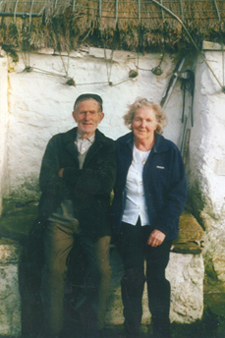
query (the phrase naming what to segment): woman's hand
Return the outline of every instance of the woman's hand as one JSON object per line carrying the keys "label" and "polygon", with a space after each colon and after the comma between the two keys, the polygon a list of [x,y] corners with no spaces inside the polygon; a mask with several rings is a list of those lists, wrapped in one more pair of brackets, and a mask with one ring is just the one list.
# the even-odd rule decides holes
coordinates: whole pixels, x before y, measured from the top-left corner
{"label": "woman's hand", "polygon": [[147,242],[147,244],[153,247],[156,247],[162,244],[166,236],[164,233],[158,230],[154,230],[151,234]]}

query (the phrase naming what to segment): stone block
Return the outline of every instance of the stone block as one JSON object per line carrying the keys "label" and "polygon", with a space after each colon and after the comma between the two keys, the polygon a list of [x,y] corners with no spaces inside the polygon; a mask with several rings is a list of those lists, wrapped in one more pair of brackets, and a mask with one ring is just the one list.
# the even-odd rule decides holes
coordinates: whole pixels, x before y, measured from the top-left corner
{"label": "stone block", "polygon": [[[170,259],[166,272],[166,276],[171,284],[171,305],[170,318],[171,322],[184,323],[190,323],[202,318],[203,310],[203,289],[204,267],[202,254],[195,255],[193,254],[184,254],[171,252]],[[123,274],[123,269],[121,261],[116,251],[112,251],[111,258],[111,263],[113,272],[110,299],[109,305],[106,318],[108,324],[112,325],[123,324],[124,319],[123,316],[123,307],[121,298],[120,281]],[[151,317],[148,307],[147,287],[145,286],[143,297],[143,312],[142,323],[146,324],[150,323]]]}
{"label": "stone block", "polygon": [[[166,275],[171,284],[171,307],[170,318],[171,322],[184,323],[190,323],[202,318],[203,311],[203,289],[204,267],[202,254],[184,254],[171,252],[169,264],[166,270]],[[19,337],[21,333],[21,300],[19,291],[18,268],[20,257],[21,248],[16,242],[8,240],[4,241],[0,240],[0,276],[1,280],[0,287],[0,335],[14,337]],[[124,320],[123,315],[123,307],[121,297],[120,281],[123,274],[123,267],[119,256],[115,248],[111,249],[111,263],[113,272],[109,304],[106,317],[107,324],[114,325],[122,324]],[[151,316],[149,312],[148,305],[147,288],[145,284],[143,299],[143,311],[142,324],[148,324],[151,320]]]}
{"label": "stone block", "polygon": [[0,288],[0,335],[5,336],[15,337],[19,337],[21,333],[21,302],[19,290],[18,269],[19,260],[21,251],[20,245],[16,242],[9,240],[0,240],[0,281],[1,279]]}
{"label": "stone block", "polygon": [[170,255],[170,260],[166,270],[166,278],[170,281],[171,285],[171,303],[170,318],[171,322],[184,323],[190,323],[202,318],[203,310],[203,303],[204,299],[203,294],[204,266],[203,258],[202,254],[195,255],[193,254],[187,254],[173,253],[173,251]]}

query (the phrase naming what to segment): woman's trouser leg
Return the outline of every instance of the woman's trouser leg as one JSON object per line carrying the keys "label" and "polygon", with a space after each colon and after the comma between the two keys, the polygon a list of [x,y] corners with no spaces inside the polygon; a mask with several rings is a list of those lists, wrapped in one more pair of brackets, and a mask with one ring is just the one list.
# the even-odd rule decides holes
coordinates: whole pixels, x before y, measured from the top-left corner
{"label": "woman's trouser leg", "polygon": [[64,314],[64,302],[65,282],[67,267],[66,263],[68,255],[72,248],[74,241],[74,237],[73,226],[67,226],[52,222],[50,222],[46,228],[44,236],[45,265],[43,270],[42,281],[42,295],[44,311],[46,322],[46,331],[50,334],[58,334],[62,330]]}
{"label": "woman's trouser leg", "polygon": [[129,336],[138,336],[139,328],[141,323],[142,313],[142,300],[144,284],[145,280],[144,273],[144,258],[143,245],[142,230],[140,225],[133,226],[129,224],[122,223],[121,234],[119,248],[124,267],[124,275],[121,281],[122,300],[124,306],[125,328]]}
{"label": "woman's trouser leg", "polygon": [[170,306],[170,285],[169,281],[165,277],[165,270],[167,266],[169,260],[169,256],[171,245],[171,241],[164,241],[160,246],[156,247],[147,247],[146,260],[147,258],[147,282],[148,288],[149,308],[152,315],[153,330],[155,337],[160,338],[170,338],[170,322],[169,318]]}

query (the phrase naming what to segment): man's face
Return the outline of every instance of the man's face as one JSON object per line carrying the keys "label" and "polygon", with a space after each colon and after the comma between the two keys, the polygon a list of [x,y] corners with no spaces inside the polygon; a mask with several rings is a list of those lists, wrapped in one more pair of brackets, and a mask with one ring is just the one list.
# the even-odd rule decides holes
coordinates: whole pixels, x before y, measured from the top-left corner
{"label": "man's face", "polygon": [[99,123],[100,123],[104,116],[104,112],[99,112],[99,105],[97,101],[93,99],[88,99],[84,101],[81,101],[78,105],[76,112],[73,112],[73,116],[78,126],[78,131],[81,135],[83,138],[87,138],[94,134],[96,130]]}

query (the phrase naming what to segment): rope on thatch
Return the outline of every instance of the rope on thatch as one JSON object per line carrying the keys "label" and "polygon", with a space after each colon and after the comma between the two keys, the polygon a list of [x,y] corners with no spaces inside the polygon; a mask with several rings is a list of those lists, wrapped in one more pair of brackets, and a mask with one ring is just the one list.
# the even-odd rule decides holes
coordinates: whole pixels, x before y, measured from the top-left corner
{"label": "rope on thatch", "polygon": [[181,13],[182,21],[184,21],[184,14],[183,9],[182,0],[180,0],[180,5]]}
{"label": "rope on thatch", "polygon": [[99,0],[99,16],[101,19],[101,0]]}
{"label": "rope on thatch", "polygon": [[222,33],[222,23],[219,8],[218,10],[218,5],[216,0],[213,0],[215,5],[216,10],[219,22],[220,33],[221,41],[222,57],[222,64],[223,80],[223,89],[225,92],[225,71],[224,66],[225,68],[224,61],[224,47]]}
{"label": "rope on thatch", "polygon": [[14,23],[16,21],[16,17],[18,2],[20,0],[17,0],[14,8]]}
{"label": "rope on thatch", "polygon": [[[164,24],[164,12],[162,8],[161,9],[161,10],[163,22]],[[160,3],[163,4],[162,1],[163,0],[160,0]]]}
{"label": "rope on thatch", "polygon": [[[0,10],[2,15],[5,13],[7,14],[13,13],[16,15],[29,13],[31,15],[46,12],[46,18],[51,18],[51,17],[62,13],[69,9],[73,12],[78,11],[82,11],[87,14],[85,20],[88,20],[89,14],[92,13],[94,21],[101,19],[102,28],[104,27],[113,27],[117,21],[121,21],[122,27],[127,27],[131,25],[137,25],[140,20],[142,21],[142,25],[149,25],[150,20],[150,26],[154,25],[160,18],[161,9],[160,11],[151,0],[99,0],[67,0],[63,1],[57,0],[48,0],[44,1],[38,0],[33,0],[29,1],[23,0],[2,0],[1,4],[4,9]],[[209,0],[165,0],[162,4],[162,0],[157,1],[172,11],[183,20],[187,20],[196,23],[196,20],[201,20],[205,29],[208,25],[203,21],[208,20],[215,20],[217,16],[216,12],[220,12],[223,17],[225,16],[225,5],[223,0],[217,0],[217,10],[214,5],[215,1]],[[166,19],[170,20],[170,17],[166,15]]]}
{"label": "rope on thatch", "polygon": [[141,5],[140,0],[138,0],[138,17],[139,23],[141,20]]}
{"label": "rope on thatch", "polygon": [[73,0],[73,6],[72,9],[74,13],[76,2],[76,0]]}
{"label": "rope on thatch", "polygon": [[188,30],[180,18],[178,17],[167,8],[160,4],[155,0],[150,0],[152,1],[160,6],[167,12],[171,14],[182,26],[186,32],[192,43],[196,49],[199,53],[201,57],[206,64],[209,69],[217,82],[220,86],[223,92],[225,93],[225,87],[223,86],[218,78],[211,67],[203,54],[198,47],[194,40],[190,34]]}

